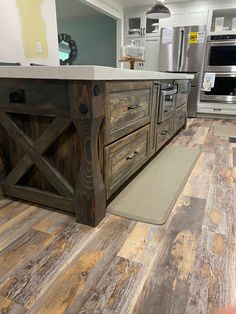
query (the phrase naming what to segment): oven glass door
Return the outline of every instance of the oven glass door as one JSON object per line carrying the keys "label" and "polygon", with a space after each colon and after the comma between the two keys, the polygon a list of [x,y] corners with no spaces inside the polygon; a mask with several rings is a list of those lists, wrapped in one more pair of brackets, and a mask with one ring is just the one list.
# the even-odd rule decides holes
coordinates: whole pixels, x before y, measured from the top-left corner
{"label": "oven glass door", "polygon": [[217,74],[215,79],[215,83],[214,88],[213,88],[208,92],[204,91],[203,90],[201,99],[204,100],[215,101],[232,102],[236,102],[236,75],[225,74]]}
{"label": "oven glass door", "polygon": [[166,95],[164,90],[163,92],[162,90],[161,101],[161,112],[159,118],[159,122],[162,122],[167,119],[171,116],[173,111],[175,107],[175,104],[176,94],[169,94],[168,91]]}
{"label": "oven glass door", "polygon": [[206,57],[206,64],[205,66],[207,71],[235,71],[236,69],[236,42],[226,43],[221,43],[208,43],[208,45]]}

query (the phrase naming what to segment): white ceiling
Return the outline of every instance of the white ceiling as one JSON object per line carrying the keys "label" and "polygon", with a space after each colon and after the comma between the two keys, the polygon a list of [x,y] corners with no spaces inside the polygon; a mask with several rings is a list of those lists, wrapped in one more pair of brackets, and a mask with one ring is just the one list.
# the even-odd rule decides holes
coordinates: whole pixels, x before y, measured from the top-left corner
{"label": "white ceiling", "polygon": [[94,9],[89,6],[82,3],[78,0],[56,0],[56,5],[57,17],[60,18],[66,18],[79,17],[95,15],[99,15],[102,14],[98,11]]}

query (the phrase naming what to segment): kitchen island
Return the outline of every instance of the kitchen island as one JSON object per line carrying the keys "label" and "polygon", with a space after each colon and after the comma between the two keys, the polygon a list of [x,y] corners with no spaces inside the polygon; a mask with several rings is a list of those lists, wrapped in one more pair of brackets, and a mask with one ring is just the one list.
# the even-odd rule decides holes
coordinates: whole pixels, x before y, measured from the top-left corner
{"label": "kitchen island", "polygon": [[[1,188],[4,195],[34,202],[75,214],[77,222],[95,226],[105,217],[106,203],[113,194],[171,138],[186,124],[186,108],[189,82],[193,75],[125,70],[98,66],[24,67],[0,67],[0,168]],[[160,101],[162,93],[167,103],[171,101],[176,106],[160,121]],[[160,89],[163,83],[176,85],[176,92],[173,96],[168,90],[163,94]]]}

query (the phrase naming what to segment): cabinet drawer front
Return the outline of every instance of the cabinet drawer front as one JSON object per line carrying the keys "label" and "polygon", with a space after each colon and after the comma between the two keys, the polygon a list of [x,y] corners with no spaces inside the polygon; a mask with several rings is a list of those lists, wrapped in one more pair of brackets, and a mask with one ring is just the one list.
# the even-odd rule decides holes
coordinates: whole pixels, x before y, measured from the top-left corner
{"label": "cabinet drawer front", "polygon": [[189,82],[185,80],[180,80],[178,81],[177,82],[178,88],[178,92],[176,96],[176,106],[177,108],[184,104],[186,104],[188,99],[189,87]]}
{"label": "cabinet drawer front", "polygon": [[179,129],[185,124],[187,115],[187,106],[185,105],[182,106],[176,109],[174,121],[174,131],[177,131]]}
{"label": "cabinet drawer front", "polygon": [[116,82],[118,83],[108,83],[107,94],[107,102],[106,111],[107,109],[106,118],[106,144],[107,144],[121,137],[126,135],[136,129],[150,122],[151,117],[152,101],[152,82],[140,82],[132,83],[126,82],[122,83]]}
{"label": "cabinet drawer front", "polygon": [[168,118],[170,119],[166,120],[160,124],[157,125],[156,145],[156,150],[160,149],[168,140],[171,136],[172,132],[172,128],[173,120],[172,118]]}
{"label": "cabinet drawer front", "polygon": [[105,177],[107,192],[107,198],[123,183],[148,159],[148,144],[150,126],[148,125],[137,131],[114,143],[105,148]]}
{"label": "cabinet drawer front", "polygon": [[61,80],[52,80],[30,79],[0,79],[0,111],[12,112],[19,113],[46,115],[51,116],[55,115],[64,117],[69,115],[70,110],[69,91],[69,87],[68,82]]}

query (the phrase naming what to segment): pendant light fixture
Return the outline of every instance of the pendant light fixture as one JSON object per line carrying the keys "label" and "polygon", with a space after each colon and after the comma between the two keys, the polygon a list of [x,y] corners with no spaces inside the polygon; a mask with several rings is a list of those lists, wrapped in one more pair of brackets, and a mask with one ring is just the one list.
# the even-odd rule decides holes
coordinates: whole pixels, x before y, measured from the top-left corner
{"label": "pendant light fixture", "polygon": [[167,18],[171,16],[170,10],[161,2],[163,1],[156,0],[156,3],[146,12],[147,18],[154,19],[160,19]]}

